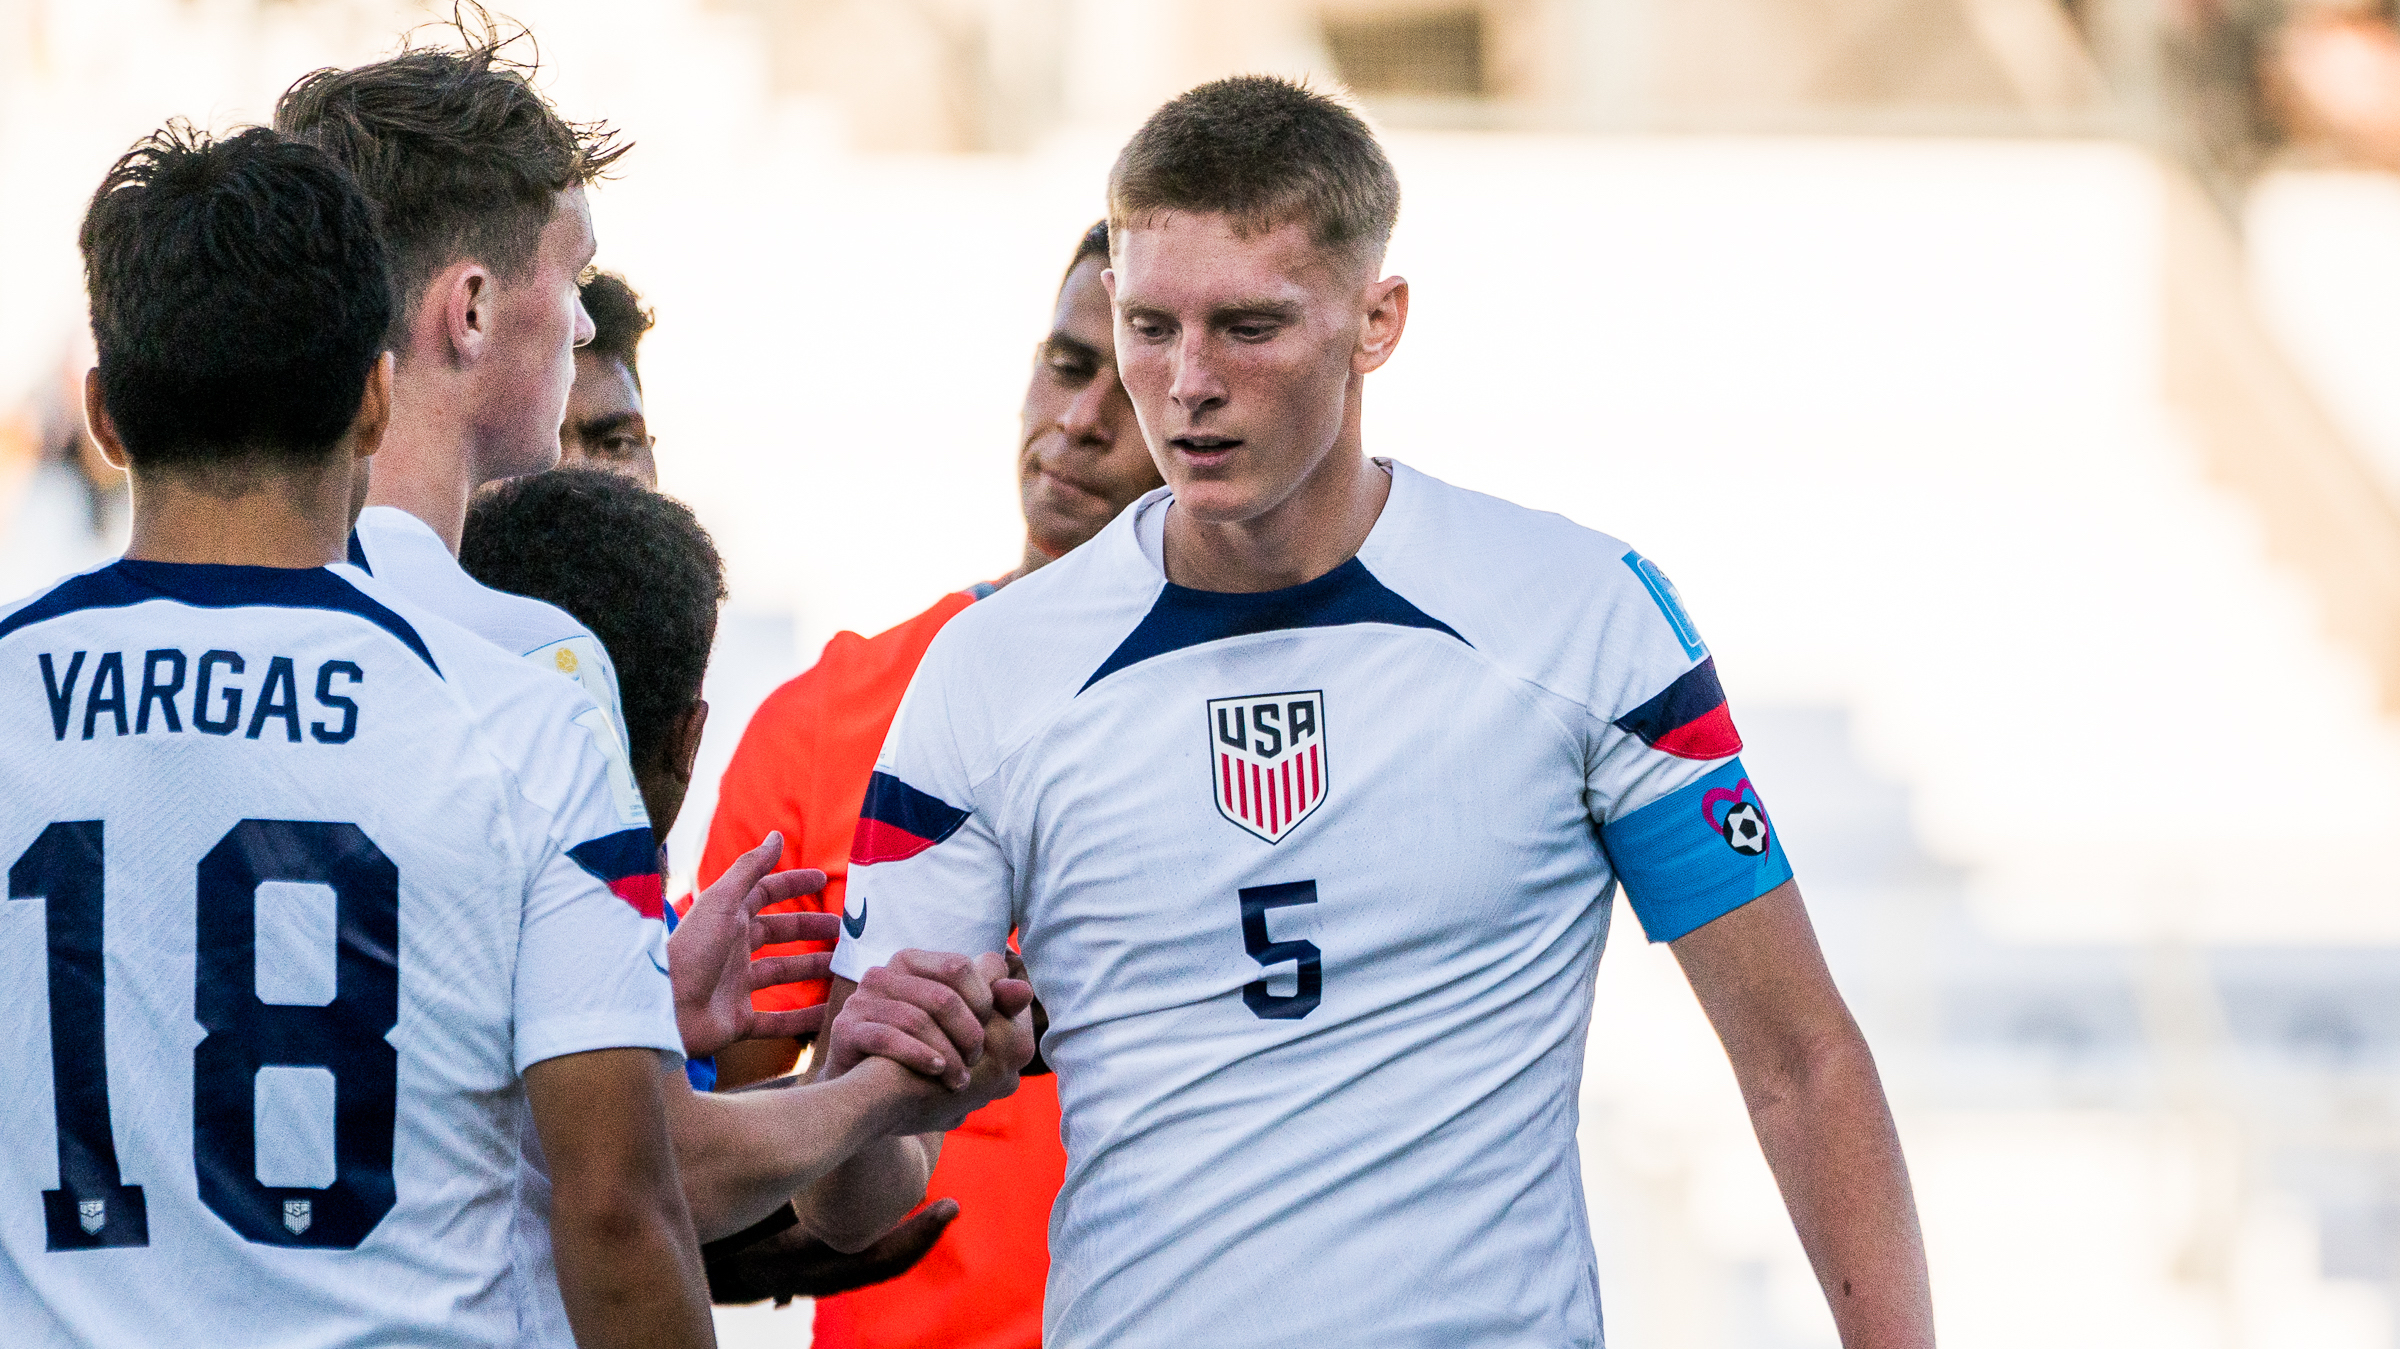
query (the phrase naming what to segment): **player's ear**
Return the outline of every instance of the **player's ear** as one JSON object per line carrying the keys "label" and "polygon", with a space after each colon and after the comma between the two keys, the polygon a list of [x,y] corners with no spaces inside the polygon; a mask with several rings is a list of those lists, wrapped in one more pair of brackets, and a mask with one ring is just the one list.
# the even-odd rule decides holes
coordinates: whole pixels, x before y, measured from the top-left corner
{"label": "player's ear", "polygon": [[469,258],[456,261],[437,272],[421,297],[415,320],[411,323],[411,349],[417,351],[445,351],[460,364],[472,364],[479,360],[488,346],[492,323],[490,305],[494,292],[494,279],[488,267]]}
{"label": "player's ear", "polygon": [[350,431],[353,456],[362,460],[372,456],[379,448],[390,421],[392,378],[396,359],[390,351],[379,354],[369,373]]}
{"label": "player's ear", "polygon": [[1365,313],[1357,349],[1353,356],[1353,373],[1364,374],[1377,369],[1387,361],[1400,340],[1407,318],[1410,288],[1404,277],[1394,276],[1370,283],[1362,297]]}
{"label": "player's ear", "polygon": [[88,431],[107,462],[120,471],[128,471],[130,461],[105,404],[97,366],[87,371],[84,383],[84,407]]}

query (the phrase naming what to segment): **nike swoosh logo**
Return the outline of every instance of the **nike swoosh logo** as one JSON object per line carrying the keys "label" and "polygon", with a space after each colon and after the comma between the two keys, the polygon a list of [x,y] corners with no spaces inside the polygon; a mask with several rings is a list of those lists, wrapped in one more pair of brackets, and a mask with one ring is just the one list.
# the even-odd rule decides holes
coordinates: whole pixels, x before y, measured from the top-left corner
{"label": "nike swoosh logo", "polygon": [[841,920],[844,931],[853,939],[861,938],[866,924],[867,914],[866,906],[862,903],[861,909],[854,920],[845,906],[841,916]]}
{"label": "nike swoosh logo", "polygon": [[653,967],[663,976],[671,976],[666,966],[660,963],[654,953],[646,952]]}

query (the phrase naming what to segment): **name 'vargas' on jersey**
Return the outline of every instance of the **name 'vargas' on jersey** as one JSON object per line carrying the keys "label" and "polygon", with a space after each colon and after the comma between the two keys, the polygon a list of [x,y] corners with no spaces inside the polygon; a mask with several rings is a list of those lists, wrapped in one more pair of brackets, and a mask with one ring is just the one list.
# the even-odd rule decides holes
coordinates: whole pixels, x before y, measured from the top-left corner
{"label": "name 'vargas' on jersey", "polygon": [[1395,464],[1388,503],[1358,557],[1313,582],[1268,594],[1203,593],[1167,583],[1156,560],[1168,494],[1154,493],[1083,548],[959,616],[934,643],[895,722],[861,819],[836,973],[854,979],[903,948],[996,951],[1014,928],[1051,1022],[1042,1050],[1060,1080],[1070,1171],[1054,1212],[1046,1344],[1597,1344],[1598,1294],[1573,1140],[1582,1046],[1615,881],[1654,940],[1671,940],[1788,880],[1783,848],[1746,773],[1712,660],[1665,575],[1623,544],[1564,520],[1451,487]]}
{"label": "name 'vargas' on jersey", "polygon": [[590,699],[366,580],[333,571],[119,562],[0,613],[0,852],[9,883],[0,914],[0,1110],[15,1139],[0,1155],[0,1297],[11,1343],[341,1344],[367,1338],[449,1346],[516,1344],[520,1296],[509,1280],[527,1107],[520,1075],[534,1061],[596,1048],[675,1050],[650,833],[620,820]]}

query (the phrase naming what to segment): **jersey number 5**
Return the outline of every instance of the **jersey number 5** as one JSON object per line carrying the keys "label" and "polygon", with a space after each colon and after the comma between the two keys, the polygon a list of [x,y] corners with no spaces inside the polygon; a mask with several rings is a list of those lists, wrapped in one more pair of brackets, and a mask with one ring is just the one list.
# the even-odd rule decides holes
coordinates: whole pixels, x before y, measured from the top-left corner
{"label": "jersey number 5", "polygon": [[1294,995],[1271,994],[1264,977],[1246,984],[1242,991],[1245,1004],[1260,1019],[1297,1019],[1305,1017],[1321,1003],[1322,965],[1320,948],[1308,940],[1271,941],[1266,918],[1271,909],[1319,902],[1315,880],[1240,888],[1241,922],[1246,950],[1263,968],[1296,961],[1297,985]]}
{"label": "jersey number 5", "polygon": [[[195,1017],[209,1033],[194,1050],[193,1151],[199,1197],[227,1224],[253,1243],[295,1247],[354,1249],[394,1205],[393,1151],[398,1053],[385,1038],[399,1020],[397,867],[355,824],[246,819],[225,834],[197,865]],[[42,1193],[49,1251],[148,1246],[144,1190],[122,1180],[110,1115],[105,1033],[106,966],[103,953],[104,825],[96,821],[52,822],[8,871],[8,898],[45,898],[49,1015],[60,1188]],[[323,884],[335,893],[336,995],[322,1006],[269,1004],[256,995],[256,890],[268,880]],[[259,1069],[269,1065],[325,1068],[335,1079],[335,1181],[323,1189],[268,1186],[256,1180],[255,1092]]]}

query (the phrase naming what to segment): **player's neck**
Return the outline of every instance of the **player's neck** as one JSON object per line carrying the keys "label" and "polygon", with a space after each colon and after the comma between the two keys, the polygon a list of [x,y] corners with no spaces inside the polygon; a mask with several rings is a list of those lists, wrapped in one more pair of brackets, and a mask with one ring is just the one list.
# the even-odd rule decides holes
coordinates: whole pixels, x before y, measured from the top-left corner
{"label": "player's neck", "polygon": [[1316,471],[1283,501],[1257,517],[1235,522],[1204,522],[1184,510],[1170,508],[1163,531],[1165,569],[1170,582],[1192,589],[1250,594],[1304,584],[1337,568],[1359,552],[1384,507],[1392,484],[1388,473],[1366,458],[1354,437],[1344,436],[1327,455]]}
{"label": "player's neck", "polygon": [[396,507],[421,520],[437,534],[454,556],[459,549],[469,496],[475,484],[474,430],[456,414],[464,400],[444,395],[453,391],[427,387],[435,372],[411,371],[405,361],[394,375],[392,417],[376,460],[367,505]]}
{"label": "player's neck", "polygon": [[311,569],[344,559],[351,520],[354,458],[345,448],[329,455],[320,464],[296,469],[220,469],[133,473],[131,481],[132,525],[126,555],[130,560]]}

